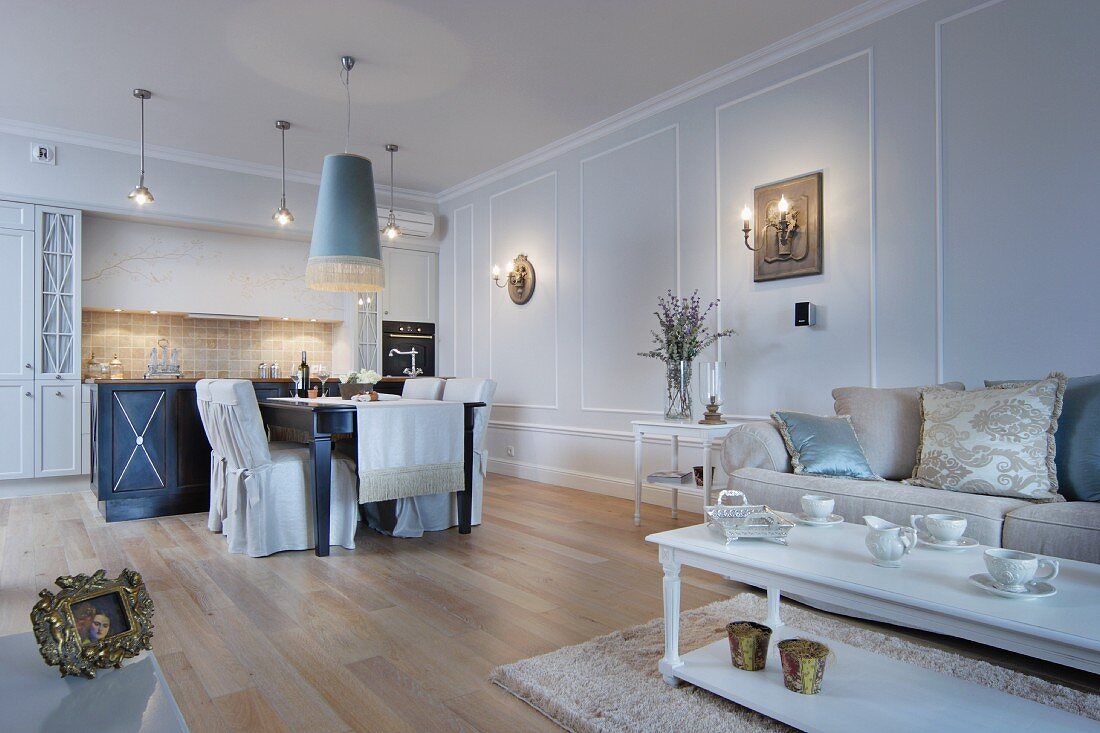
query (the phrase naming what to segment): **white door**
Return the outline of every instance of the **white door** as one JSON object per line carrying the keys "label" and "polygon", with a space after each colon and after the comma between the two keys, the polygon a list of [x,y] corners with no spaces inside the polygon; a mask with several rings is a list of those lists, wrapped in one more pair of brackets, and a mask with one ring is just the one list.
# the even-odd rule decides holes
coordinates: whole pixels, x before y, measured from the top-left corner
{"label": "white door", "polygon": [[437,253],[389,247],[381,247],[386,274],[386,282],[383,300],[383,320],[435,322],[437,313],[438,272],[437,263],[438,257]]}
{"label": "white door", "polygon": [[34,325],[34,288],[35,248],[33,231],[9,229],[0,229],[0,261],[3,265],[0,269],[0,311],[3,315],[3,322],[0,328],[0,380],[33,379]]}
{"label": "white door", "polygon": [[35,248],[34,307],[36,331],[35,356],[36,376],[40,378],[65,379],[79,379],[81,375],[80,328],[80,294],[81,262],[80,258],[81,212],[77,210],[38,206],[36,210]]}
{"label": "white door", "polygon": [[34,419],[35,413],[34,382],[30,380],[22,381],[0,381],[0,479],[31,478],[34,474]]}
{"label": "white door", "polygon": [[81,401],[80,382],[76,380],[36,382],[35,399],[35,475],[39,477],[71,475],[79,474],[81,470],[81,442],[80,423]]}

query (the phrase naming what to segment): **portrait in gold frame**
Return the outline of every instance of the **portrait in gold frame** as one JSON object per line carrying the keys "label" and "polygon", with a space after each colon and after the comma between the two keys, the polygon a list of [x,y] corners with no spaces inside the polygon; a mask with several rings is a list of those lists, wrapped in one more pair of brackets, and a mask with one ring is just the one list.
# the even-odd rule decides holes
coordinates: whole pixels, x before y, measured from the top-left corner
{"label": "portrait in gold frame", "polygon": [[105,578],[105,570],[100,569],[92,575],[61,576],[54,582],[62,589],[56,593],[44,588],[30,614],[33,629],[43,657],[47,664],[59,667],[62,677],[73,674],[91,678],[96,677],[96,668],[120,667],[123,660],[151,648],[153,603],[138,572],[126,568],[116,579]]}

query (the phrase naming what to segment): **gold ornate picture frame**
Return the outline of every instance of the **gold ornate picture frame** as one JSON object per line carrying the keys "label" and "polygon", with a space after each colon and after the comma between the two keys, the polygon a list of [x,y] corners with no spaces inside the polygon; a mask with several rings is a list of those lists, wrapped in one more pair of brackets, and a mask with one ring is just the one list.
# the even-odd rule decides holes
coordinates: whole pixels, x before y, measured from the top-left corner
{"label": "gold ornate picture frame", "polygon": [[63,677],[72,674],[94,679],[97,668],[120,667],[123,660],[151,648],[153,603],[138,572],[126,568],[116,579],[107,579],[101,568],[92,575],[60,576],[54,583],[62,589],[56,594],[48,589],[42,589],[30,615],[34,633],[44,660],[48,665],[58,666]]}

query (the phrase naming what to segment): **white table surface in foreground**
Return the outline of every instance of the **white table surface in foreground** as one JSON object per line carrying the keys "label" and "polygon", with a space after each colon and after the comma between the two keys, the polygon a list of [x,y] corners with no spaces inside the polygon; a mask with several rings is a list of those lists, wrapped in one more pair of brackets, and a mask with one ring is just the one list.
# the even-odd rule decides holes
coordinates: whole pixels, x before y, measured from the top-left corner
{"label": "white table surface in foreground", "polygon": [[741,540],[726,546],[720,535],[701,524],[651,535],[646,539],[659,545],[664,566],[685,564],[709,570],[757,586],[817,599],[907,626],[967,639],[1100,674],[1100,625],[1096,620],[1100,602],[1100,565],[1060,558],[1060,575],[1052,582],[1059,592],[1051,597],[1029,600],[1002,598],[971,585],[969,575],[986,572],[982,546],[952,554],[919,546],[902,559],[902,568],[875,567],[865,546],[865,526],[846,523],[824,528],[796,526],[789,535],[790,546],[755,540]]}
{"label": "white table surface in foreground", "polygon": [[[1099,723],[999,691],[785,626],[780,615],[780,590],[790,592],[890,619],[897,623],[974,640],[1092,671],[1100,670],[1100,631],[1094,619],[1100,600],[1100,566],[1062,559],[1057,596],[1030,601],[992,596],[968,583],[967,577],[984,569],[981,547],[954,554],[920,547],[904,559],[902,569],[873,566],[864,544],[866,528],[851,523],[819,528],[797,526],[790,531],[790,546],[755,540],[740,540],[727,546],[720,534],[700,525],[650,535],[646,539],[657,544],[664,574],[665,655],[658,667],[669,685],[684,680],[798,728],[821,733],[904,731],[1097,731]],[[768,589],[768,625],[774,629],[773,640],[798,636],[818,638],[833,649],[820,695],[807,696],[785,690],[773,642],[765,672],[742,672],[730,663],[728,640],[722,639],[681,656],[679,652],[680,566],[697,567]]]}
{"label": "white table surface in foreground", "polygon": [[44,733],[94,731],[98,733],[186,733],[188,729],[153,654],[149,652],[118,669],[98,670],[96,679],[61,677],[57,667],[46,666],[32,632],[0,637],[0,730],[27,733],[40,731]]}
{"label": "white table surface in foreground", "polygon": [[[704,506],[710,505],[711,487],[711,447],[715,441],[723,439],[741,421],[728,421],[724,425],[703,424],[693,420],[676,421],[656,419],[652,420],[636,420],[631,422],[635,444],[635,509],[634,522],[637,527],[641,522],[641,504],[643,473],[642,458],[643,439],[646,434],[671,436],[671,455],[670,470],[679,470],[679,441],[681,437],[698,439],[702,442],[703,456],[703,490]],[[678,518],[678,487],[673,484],[668,484],[672,491],[671,518]]]}

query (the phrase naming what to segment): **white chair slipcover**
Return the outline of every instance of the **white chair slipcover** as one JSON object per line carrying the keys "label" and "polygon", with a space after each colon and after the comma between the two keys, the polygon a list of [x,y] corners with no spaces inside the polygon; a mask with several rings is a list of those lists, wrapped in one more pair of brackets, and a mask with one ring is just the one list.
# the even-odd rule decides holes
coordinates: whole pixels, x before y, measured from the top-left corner
{"label": "white chair slipcover", "polygon": [[[309,489],[310,467],[308,447],[292,443],[269,443],[252,384],[246,380],[201,380],[196,387],[200,415],[211,447],[211,509],[208,528],[226,535],[230,552],[259,557],[286,550],[302,550],[315,547],[311,493]],[[330,542],[353,550],[357,516],[356,472],[350,460],[334,456],[332,462],[330,525]]]}
{"label": "white chair slipcover", "polygon": [[[363,504],[364,518],[373,529],[399,537],[420,537],[426,531],[441,531],[458,525],[457,495],[453,493],[420,496],[392,501]],[[487,406],[475,409],[472,501],[471,524],[481,524],[483,485],[488,463],[488,456],[485,446],[488,419],[497,383],[490,379],[475,378],[445,379],[442,400],[457,402],[484,402]],[[411,382],[406,381],[406,390]]]}
{"label": "white chair slipcover", "polygon": [[440,378],[432,377],[420,377],[413,379],[407,379],[403,386],[402,397],[413,399],[441,400],[443,395],[445,380]]}

